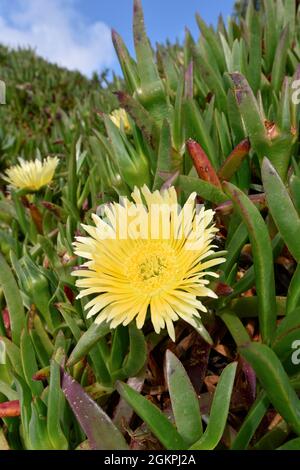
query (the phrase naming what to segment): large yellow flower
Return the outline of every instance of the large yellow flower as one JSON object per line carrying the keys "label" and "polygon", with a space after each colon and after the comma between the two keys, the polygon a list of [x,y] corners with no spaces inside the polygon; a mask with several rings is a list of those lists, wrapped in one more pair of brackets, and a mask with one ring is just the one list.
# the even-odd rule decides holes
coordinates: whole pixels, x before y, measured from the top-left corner
{"label": "large yellow flower", "polygon": [[4,179],[17,189],[27,189],[30,191],[38,191],[42,187],[50,183],[53,178],[54,173],[59,161],[57,157],[47,157],[47,159],[42,162],[40,160],[26,161],[21,158],[19,160],[19,164],[11,167],[5,171],[6,175]]}
{"label": "large yellow flower", "polygon": [[75,244],[75,254],[89,260],[79,269],[72,273],[80,277],[75,284],[82,289],[78,298],[93,294],[98,294],[84,307],[89,310],[88,317],[98,314],[95,323],[109,322],[112,329],[121,324],[126,325],[135,319],[138,328],[142,328],[149,308],[153,325],[157,334],[166,326],[170,337],[175,341],[175,333],[173,324],[179,317],[192,325],[197,326],[195,319],[200,317],[199,311],[207,311],[198,297],[216,297],[215,293],[207,287],[208,281],[205,276],[219,277],[215,272],[209,272],[205,270],[226,261],[222,258],[215,258],[212,241],[217,230],[213,224],[214,211],[196,207],[196,193],[192,194],[182,208],[178,207],[177,196],[174,186],[167,190],[151,192],[145,185],[141,190],[136,188],[132,194],[133,202],[125,198],[120,202],[105,206],[103,217],[93,215],[94,226],[83,226],[89,237],[77,237]]}

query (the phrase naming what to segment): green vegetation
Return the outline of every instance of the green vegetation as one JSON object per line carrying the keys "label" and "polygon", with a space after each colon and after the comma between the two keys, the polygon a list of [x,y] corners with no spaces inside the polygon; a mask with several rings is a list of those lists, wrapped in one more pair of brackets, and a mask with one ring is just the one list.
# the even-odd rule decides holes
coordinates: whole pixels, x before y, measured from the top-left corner
{"label": "green vegetation", "polygon": [[[201,39],[197,42],[187,29],[184,44],[168,44],[153,51],[147,39],[140,0],[134,0],[134,29],[136,59],[131,58],[119,34],[111,33],[124,76],[106,84],[106,75],[88,80],[79,74],[63,70],[36,57],[32,51],[11,51],[0,47],[0,78],[7,83],[7,105],[0,107],[0,172],[17,162],[18,156],[27,160],[56,155],[60,160],[52,183],[35,193],[11,188],[2,178],[0,197],[0,417],[0,449],[164,449],[300,449],[300,365],[295,354],[300,347],[300,198],[299,131],[300,29],[300,8],[295,0],[263,0],[258,11],[250,0],[243,19],[238,12],[226,26],[221,18],[216,31],[197,16]],[[81,224],[90,224],[99,206],[129,195],[135,187],[147,184],[151,190],[175,186],[182,204],[194,190],[206,207],[216,210],[216,243],[227,259],[211,286],[219,298],[203,300],[209,312],[202,314],[197,330],[182,321],[175,322],[176,343],[172,342],[164,330],[157,336],[148,320],[141,331],[132,323],[112,329],[106,323],[98,325],[86,317],[85,298],[76,298],[79,292],[71,272],[84,261],[74,255],[73,238],[84,233]],[[108,115],[115,109],[125,108],[129,120],[116,125]]]}

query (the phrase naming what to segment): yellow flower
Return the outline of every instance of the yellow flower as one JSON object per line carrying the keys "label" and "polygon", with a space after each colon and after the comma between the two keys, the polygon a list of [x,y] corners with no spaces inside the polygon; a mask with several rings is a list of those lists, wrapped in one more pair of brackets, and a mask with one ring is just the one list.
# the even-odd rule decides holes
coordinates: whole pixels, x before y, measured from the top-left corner
{"label": "yellow flower", "polygon": [[219,277],[216,273],[205,270],[226,261],[222,258],[215,258],[212,241],[217,230],[212,223],[214,212],[203,207],[198,211],[195,203],[196,193],[192,194],[181,209],[177,202],[177,196],[174,186],[165,191],[152,193],[145,185],[141,190],[136,188],[132,194],[133,202],[125,198],[119,203],[105,205],[103,217],[93,215],[95,226],[83,225],[89,237],[78,237],[74,245],[76,254],[89,260],[79,269],[72,273],[82,278],[76,281],[76,286],[83,289],[78,296],[78,299],[91,294],[98,294],[84,307],[89,310],[88,317],[98,314],[95,321],[99,323],[107,321],[113,329],[121,324],[126,325],[135,319],[138,328],[142,328],[149,308],[152,321],[156,334],[166,326],[170,337],[175,340],[174,322],[180,318],[197,327],[196,318],[200,318],[199,311],[207,311],[198,297],[217,297],[214,292],[207,287],[209,283],[205,276]]}
{"label": "yellow flower", "polygon": [[16,188],[23,189],[27,189],[30,191],[38,191],[42,187],[50,183],[53,178],[54,173],[59,161],[57,157],[47,157],[47,159],[42,162],[40,160],[26,161],[21,158],[19,160],[19,164],[11,167],[5,171],[4,179]]}
{"label": "yellow flower", "polygon": [[110,114],[110,118],[113,123],[120,129],[121,127],[121,123],[123,124],[125,132],[130,132],[131,128],[128,118],[127,112],[122,108],[120,108],[115,110]]}

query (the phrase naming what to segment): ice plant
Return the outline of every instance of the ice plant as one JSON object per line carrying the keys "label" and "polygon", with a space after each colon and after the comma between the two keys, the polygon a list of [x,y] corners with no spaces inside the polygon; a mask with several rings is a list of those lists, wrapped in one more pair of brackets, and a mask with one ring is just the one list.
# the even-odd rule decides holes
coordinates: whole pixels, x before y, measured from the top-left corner
{"label": "ice plant", "polygon": [[152,321],[156,334],[166,326],[170,337],[175,340],[174,322],[180,318],[196,327],[196,318],[200,316],[199,311],[207,311],[205,307],[198,297],[216,297],[215,293],[206,286],[210,282],[204,277],[209,276],[219,277],[216,273],[205,270],[224,262],[223,258],[213,257],[215,246],[211,243],[217,230],[213,222],[214,211],[196,207],[196,193],[191,194],[183,208],[178,207],[177,196],[174,186],[164,191],[151,193],[147,186],[143,186],[141,190],[136,187],[132,195],[133,203],[126,198],[120,203],[114,203],[105,207],[103,217],[92,215],[96,226],[83,226],[90,237],[78,237],[74,244],[77,255],[88,259],[80,270],[76,270],[73,274],[82,278],[76,281],[77,287],[84,289],[79,294],[79,298],[92,294],[97,295],[84,307],[89,310],[88,317],[98,314],[95,323],[109,322],[112,329],[121,324],[126,325],[135,319],[138,329],[143,327],[149,307]]}
{"label": "ice plant", "polygon": [[[9,85],[9,98],[5,107],[0,106],[1,126],[0,134],[1,170],[15,164],[16,154],[28,162],[42,153],[61,156],[57,185],[43,187],[41,198],[28,189],[12,189],[10,194],[0,177],[0,403],[0,450],[119,450],[126,449],[205,450],[300,449],[299,351],[300,323],[300,225],[299,82],[300,0],[246,1],[248,10],[224,23],[220,16],[217,28],[209,28],[198,14],[196,19],[201,32],[199,40],[186,30],[184,43],[151,46],[145,30],[141,0],[134,0],[134,58],[117,32],[111,33],[124,78],[114,76],[110,82],[105,74],[91,80],[38,58],[33,51],[0,47],[2,80]],[[195,204],[194,190],[207,209],[214,206],[222,233],[216,242],[228,251],[220,280],[208,285],[209,271],[217,271],[216,259],[224,255],[215,246],[213,212]],[[126,110],[131,127],[127,133],[122,119],[114,123],[108,114],[119,106]],[[157,331],[175,325],[177,344],[170,345],[167,329],[153,339],[151,317]],[[218,382],[207,408],[208,383],[212,374]],[[71,254],[74,234],[87,238],[77,241],[80,260]],[[181,318],[196,324],[196,331],[183,327]],[[75,264],[84,264],[76,277],[69,278]],[[150,193],[174,185],[182,206],[178,207],[175,189]],[[81,310],[90,301],[85,315],[96,313],[87,321]],[[79,223],[90,225],[85,232],[78,233]],[[207,299],[209,288],[221,299]],[[202,304],[213,311],[213,315],[203,315]],[[95,222],[90,218],[92,209],[98,206]],[[74,294],[81,289],[82,300],[74,301]],[[128,197],[115,204],[119,195]]]}
{"label": "ice plant", "polygon": [[48,184],[52,181],[54,173],[59,161],[57,157],[48,157],[43,162],[37,159],[32,161],[26,161],[20,157],[19,164],[6,169],[4,179],[17,189],[26,189],[30,191],[38,191],[42,187]]}
{"label": "ice plant", "polygon": [[128,118],[127,112],[124,109],[120,108],[115,110],[110,114],[110,118],[113,123],[120,129],[122,124],[124,127],[125,132],[129,132],[131,128]]}

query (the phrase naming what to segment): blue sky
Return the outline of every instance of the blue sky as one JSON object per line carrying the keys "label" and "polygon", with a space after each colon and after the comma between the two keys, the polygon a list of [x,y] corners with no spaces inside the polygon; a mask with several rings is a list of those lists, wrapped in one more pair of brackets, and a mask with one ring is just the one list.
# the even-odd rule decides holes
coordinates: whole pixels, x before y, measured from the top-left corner
{"label": "blue sky", "polygon": [[[89,76],[93,70],[99,71],[106,67],[119,71],[118,65],[111,42],[110,31],[112,27],[120,33],[133,54],[132,21],[133,0],[0,0],[0,42],[13,46],[30,46],[35,48],[39,54],[54,62],[72,69],[78,69]],[[172,40],[183,38],[185,25],[189,28],[196,37],[198,32],[194,16],[197,10],[208,23],[216,24],[218,16],[221,12],[225,19],[232,11],[234,0],[143,0],[143,4],[148,35],[152,43],[163,42],[168,38]]]}

